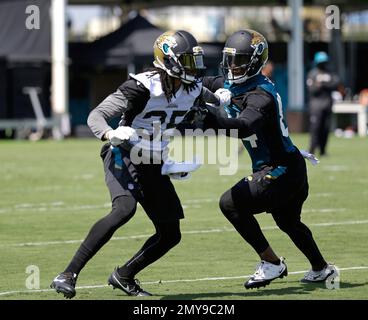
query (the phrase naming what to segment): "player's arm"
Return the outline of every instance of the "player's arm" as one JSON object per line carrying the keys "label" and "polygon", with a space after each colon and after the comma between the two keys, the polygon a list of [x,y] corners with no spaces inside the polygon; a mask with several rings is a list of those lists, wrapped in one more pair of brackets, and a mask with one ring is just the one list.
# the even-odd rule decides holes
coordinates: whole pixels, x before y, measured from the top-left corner
{"label": "player's arm", "polygon": [[114,118],[120,117],[128,107],[128,102],[126,98],[118,88],[114,93],[111,94],[106,98],[94,109],[90,113],[87,120],[88,125],[96,137],[102,140],[106,140],[105,134],[109,131],[113,130],[108,123],[108,121]]}
{"label": "player's arm", "polygon": [[113,130],[108,123],[111,119],[124,116],[129,123],[129,118],[133,119],[135,115],[142,111],[148,100],[150,95],[149,91],[135,80],[132,79],[127,81],[121,86],[115,92],[111,94],[94,109],[90,113],[87,120],[88,125],[97,138],[104,140],[108,140],[107,133]]}
{"label": "player's arm", "polygon": [[262,90],[258,89],[252,93],[249,93],[243,101],[243,111],[239,114],[238,118],[228,118],[227,114],[223,108],[212,108],[210,112],[216,120],[218,128],[227,130],[227,135],[231,135],[230,129],[236,129],[239,138],[244,138],[251,135],[264,125],[268,118],[270,113],[270,109],[274,107],[273,97]]}
{"label": "player's arm", "polygon": [[175,127],[181,134],[185,134],[185,129],[205,129],[210,127],[207,120],[208,113],[206,107],[207,103],[215,105],[219,105],[219,101],[218,97],[213,94],[208,88],[202,87],[201,94],[198,96],[193,105],[186,114],[182,121]]}
{"label": "player's arm", "polygon": [[203,78],[202,85],[208,89],[212,92],[216,92],[218,89],[223,88],[224,84],[224,77],[222,76],[207,76]]}

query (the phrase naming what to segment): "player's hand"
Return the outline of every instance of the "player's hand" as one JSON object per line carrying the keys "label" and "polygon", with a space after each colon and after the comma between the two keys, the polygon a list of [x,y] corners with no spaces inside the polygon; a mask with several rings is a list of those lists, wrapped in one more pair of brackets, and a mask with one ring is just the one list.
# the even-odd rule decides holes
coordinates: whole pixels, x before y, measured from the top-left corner
{"label": "player's hand", "polygon": [[107,139],[108,139],[113,146],[116,146],[122,143],[123,141],[128,140],[135,141],[133,140],[138,140],[138,137],[136,132],[133,128],[126,126],[121,126],[117,128],[118,129],[108,131],[106,134]]}
{"label": "player's hand", "polygon": [[231,99],[232,95],[230,90],[224,88],[220,88],[213,94],[219,99],[220,105],[220,107],[223,107],[228,105],[231,104]]}
{"label": "player's hand", "polygon": [[219,118],[228,118],[228,116],[226,112],[224,107],[211,105],[212,104],[206,104],[205,109],[207,114],[209,114],[213,117],[218,119]]}

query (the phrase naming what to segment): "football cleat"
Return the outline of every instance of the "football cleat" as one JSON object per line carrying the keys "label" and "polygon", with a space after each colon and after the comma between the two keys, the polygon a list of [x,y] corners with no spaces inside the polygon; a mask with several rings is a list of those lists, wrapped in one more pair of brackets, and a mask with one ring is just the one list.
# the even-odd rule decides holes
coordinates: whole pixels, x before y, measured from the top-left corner
{"label": "football cleat", "polygon": [[284,261],[284,258],[280,257],[280,264],[276,265],[269,262],[263,260],[257,265],[255,273],[249,279],[244,285],[246,289],[250,289],[264,287],[269,284],[274,280],[278,278],[282,278],[287,275],[287,267]]}
{"label": "football cleat", "polygon": [[300,281],[300,282],[305,283],[320,283],[326,281],[329,277],[333,278],[338,277],[339,273],[335,266],[331,264],[327,264],[322,270],[318,271],[309,270]]}
{"label": "football cleat", "polygon": [[49,287],[55,289],[57,293],[63,293],[64,297],[70,299],[74,297],[76,293],[75,287],[77,279],[77,274],[70,272],[61,272],[57,277],[56,276]]}
{"label": "football cleat", "polygon": [[112,285],[113,289],[118,288],[120,289],[128,295],[131,296],[152,296],[152,294],[142,289],[138,280],[136,279],[128,279],[121,277],[117,271],[117,269],[115,269],[108,279],[108,285]]}

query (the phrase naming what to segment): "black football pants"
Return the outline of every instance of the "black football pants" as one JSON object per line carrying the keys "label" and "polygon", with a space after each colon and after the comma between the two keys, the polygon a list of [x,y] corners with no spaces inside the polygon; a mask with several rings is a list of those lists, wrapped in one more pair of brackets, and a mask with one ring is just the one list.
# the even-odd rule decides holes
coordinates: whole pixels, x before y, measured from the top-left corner
{"label": "black football pants", "polygon": [[[65,271],[69,271],[78,274],[89,260],[97,253],[102,246],[108,242],[116,230],[129,221],[135,215],[137,202],[139,202],[155,227],[155,233],[147,240],[139,251],[122,267],[118,269],[119,274],[127,278],[132,278],[141,270],[161,257],[181,241],[180,220],[184,217],[182,206],[169,177],[161,175],[161,165],[137,165],[133,164],[127,151],[120,147],[113,147],[107,144],[102,147],[101,156],[104,163],[105,180],[111,196],[112,204],[112,209],[110,213],[95,223]],[[127,240],[121,247],[126,246]]]}
{"label": "black football pants", "polygon": [[[258,213],[265,212],[271,213],[278,227],[288,235],[293,242],[306,257],[314,267],[319,268],[323,267],[326,263],[320,252],[309,228],[301,222],[301,215],[302,205],[308,194],[308,186],[307,177],[305,171],[305,165],[304,160],[300,163],[300,168],[295,168],[288,173],[274,180],[267,179],[265,176],[269,173],[270,167],[255,173],[250,177],[243,179],[223,194],[220,200],[220,206],[221,210],[225,216],[233,225],[238,232],[254,249],[259,254],[265,251],[269,245],[254,215]],[[296,178],[291,175],[296,173]]]}

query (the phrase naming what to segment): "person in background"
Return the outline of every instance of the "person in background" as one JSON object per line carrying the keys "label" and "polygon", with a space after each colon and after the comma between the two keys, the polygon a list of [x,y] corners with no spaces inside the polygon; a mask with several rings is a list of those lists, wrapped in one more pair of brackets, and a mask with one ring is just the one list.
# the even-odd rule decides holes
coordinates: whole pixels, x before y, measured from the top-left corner
{"label": "person in background", "polygon": [[308,90],[309,100],[310,124],[310,135],[311,133],[309,152],[314,153],[318,148],[322,157],[326,154],[326,149],[330,127],[333,101],[332,92],[338,89],[340,84],[339,76],[329,71],[328,67],[329,57],[325,52],[317,52],[314,57],[314,63],[315,67],[308,73],[306,82]]}

